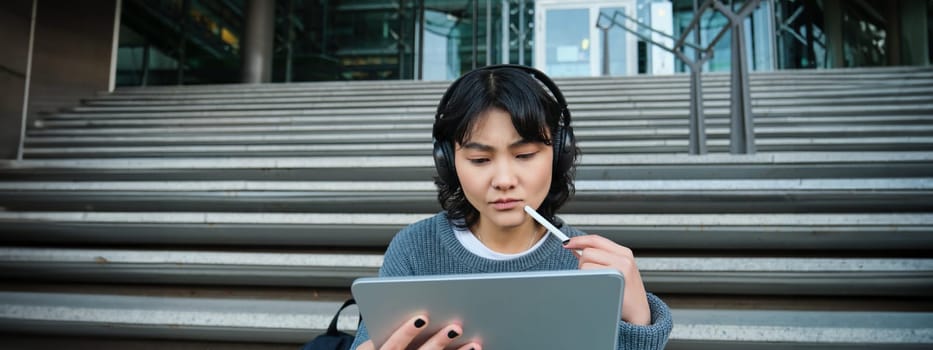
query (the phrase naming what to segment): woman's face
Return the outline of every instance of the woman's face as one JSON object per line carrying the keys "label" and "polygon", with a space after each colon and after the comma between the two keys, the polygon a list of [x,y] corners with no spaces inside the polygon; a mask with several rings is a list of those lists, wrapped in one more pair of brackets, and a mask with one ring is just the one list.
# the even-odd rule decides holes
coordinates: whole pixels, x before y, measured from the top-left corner
{"label": "woman's face", "polygon": [[456,144],[455,159],[456,171],[466,198],[478,211],[480,216],[477,224],[484,230],[508,231],[526,225],[534,225],[522,210],[525,204],[537,209],[547,196],[552,178],[553,148],[541,142],[524,141],[513,125],[509,113],[499,108],[490,108],[479,116],[464,144]]}

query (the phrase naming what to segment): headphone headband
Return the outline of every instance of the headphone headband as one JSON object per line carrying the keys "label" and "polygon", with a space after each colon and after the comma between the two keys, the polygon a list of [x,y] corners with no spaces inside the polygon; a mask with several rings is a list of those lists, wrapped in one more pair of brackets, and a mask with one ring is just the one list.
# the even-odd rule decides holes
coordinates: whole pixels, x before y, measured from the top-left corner
{"label": "headphone headband", "polygon": [[571,121],[571,116],[565,99],[562,93],[555,83],[544,73],[537,69],[527,66],[512,64],[497,64],[478,68],[463,75],[454,81],[449,87],[441,99],[435,115],[436,120],[443,118],[443,112],[451,96],[463,79],[468,76],[476,72],[506,68],[511,68],[520,70],[525,72],[532,76],[546,87],[559,105],[562,118],[562,126],[569,126]]}

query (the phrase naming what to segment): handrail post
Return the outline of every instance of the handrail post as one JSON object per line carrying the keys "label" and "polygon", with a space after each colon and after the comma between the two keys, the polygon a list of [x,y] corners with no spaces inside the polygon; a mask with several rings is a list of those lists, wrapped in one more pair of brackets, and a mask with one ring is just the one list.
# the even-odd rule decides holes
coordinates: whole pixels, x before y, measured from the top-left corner
{"label": "handrail post", "polygon": [[719,1],[714,2],[714,7],[729,19],[732,35],[731,52],[731,90],[730,103],[731,107],[730,126],[730,154],[752,154],[756,153],[753,115],[751,107],[746,49],[744,19],[757,7],[760,0],[753,0],[745,3],[738,12],[734,12]]}
{"label": "handrail post", "polygon": [[688,152],[692,155],[702,155],[707,153],[705,125],[705,119],[703,111],[702,78],[702,65],[706,60],[695,61],[691,60],[681,51],[673,51],[674,54],[688,65],[691,71],[690,78],[690,99],[688,120],[689,136]]}
{"label": "handrail post", "polygon": [[609,27],[599,29],[603,31],[602,49],[602,55],[601,76],[610,76],[610,55],[609,51],[610,47],[609,42]]}
{"label": "handrail post", "polygon": [[755,154],[755,149],[753,121],[747,72],[748,71],[745,48],[744,25],[733,26],[732,44],[731,95],[730,142],[730,154]]}
{"label": "handrail post", "polygon": [[689,125],[690,129],[689,138],[689,153],[693,155],[702,155],[707,153],[705,125],[705,118],[703,112],[702,83],[701,78],[701,69],[699,67],[691,69],[690,90],[690,100]]}

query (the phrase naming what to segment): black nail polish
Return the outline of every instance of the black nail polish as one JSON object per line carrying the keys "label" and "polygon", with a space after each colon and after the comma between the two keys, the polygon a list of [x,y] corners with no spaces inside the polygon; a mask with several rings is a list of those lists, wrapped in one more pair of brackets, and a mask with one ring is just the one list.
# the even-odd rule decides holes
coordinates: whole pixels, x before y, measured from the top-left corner
{"label": "black nail polish", "polygon": [[419,318],[414,322],[415,327],[418,328],[422,328],[426,323],[423,319]]}
{"label": "black nail polish", "polygon": [[568,240],[565,240],[561,243],[566,246],[566,245],[570,243],[570,242],[569,238]]}
{"label": "black nail polish", "polygon": [[451,339],[456,338],[460,334],[453,330],[452,330],[448,332],[447,336]]}

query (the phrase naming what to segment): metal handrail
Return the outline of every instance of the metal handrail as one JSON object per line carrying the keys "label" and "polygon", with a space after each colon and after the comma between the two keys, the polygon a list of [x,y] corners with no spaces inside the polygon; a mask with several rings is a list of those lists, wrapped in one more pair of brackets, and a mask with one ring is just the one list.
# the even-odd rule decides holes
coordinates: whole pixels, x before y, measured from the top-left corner
{"label": "metal handrail", "polygon": [[[707,0],[697,9],[692,20],[680,37],[676,38],[666,33],[661,32],[617,10],[611,16],[601,12],[595,25],[606,32],[614,25],[664,50],[672,53],[687,65],[691,71],[689,123],[689,154],[707,154],[705,128],[705,119],[702,112],[703,104],[701,80],[702,65],[713,57],[713,48],[724,36],[727,30],[732,30],[732,73],[730,147],[730,154],[755,154],[753,119],[750,103],[748,81],[748,71],[745,52],[744,20],[760,4],[760,0],[750,0],[744,3],[738,12],[734,12],[718,0]],[[724,26],[709,44],[705,47],[687,42],[687,37],[693,30],[697,30],[703,13],[710,9],[718,11],[728,18],[730,25]],[[625,25],[625,20],[676,42],[673,46],[667,46]],[[699,53],[697,59],[692,59],[684,53],[686,46],[695,49]]]}

